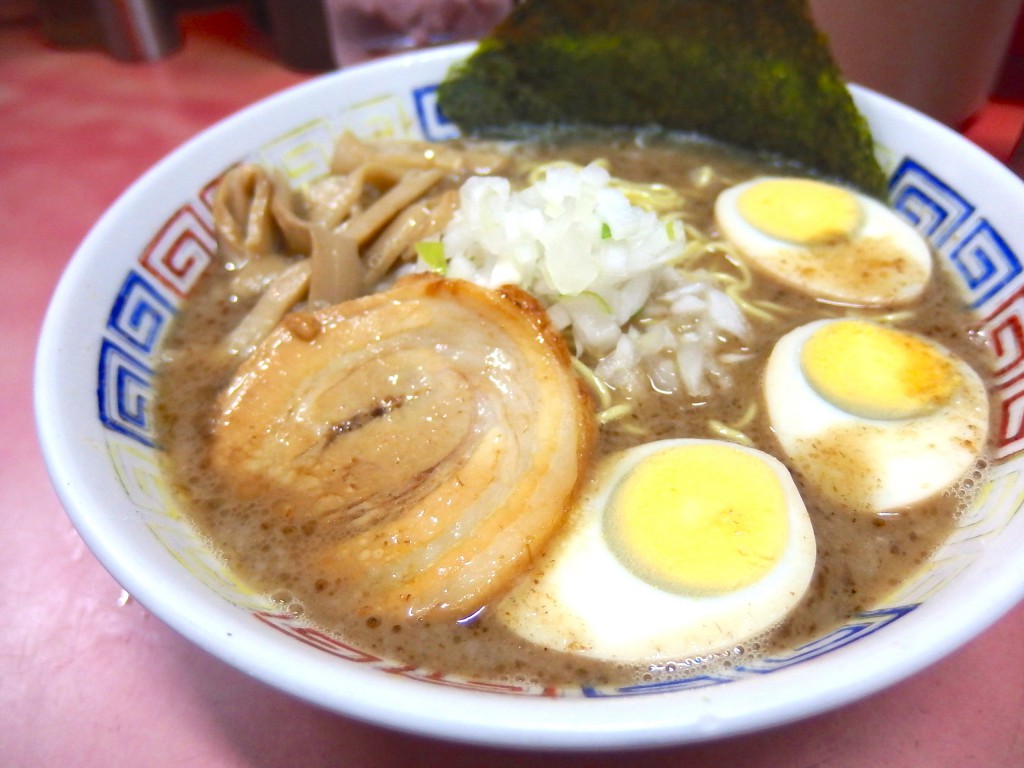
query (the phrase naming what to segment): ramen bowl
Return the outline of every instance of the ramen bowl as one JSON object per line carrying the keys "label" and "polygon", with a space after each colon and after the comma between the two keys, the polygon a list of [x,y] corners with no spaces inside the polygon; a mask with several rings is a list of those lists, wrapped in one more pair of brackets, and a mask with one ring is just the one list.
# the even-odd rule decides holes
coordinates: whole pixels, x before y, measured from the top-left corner
{"label": "ramen bowl", "polygon": [[174,316],[215,256],[211,201],[219,178],[233,163],[252,159],[281,169],[297,184],[326,173],[334,138],[347,129],[362,137],[452,138],[458,132],[437,109],[436,88],[450,66],[470,53],[471,45],[458,45],[391,58],[318,78],[265,100],[208,130],[166,158],[131,187],[98,222],[68,265],[45,319],[36,368],[36,407],[40,438],[54,484],[79,534],[116,580],[151,612],[205,650],[265,683],[337,713],[394,728],[458,741],[548,749],[626,748],[702,741],[776,725],[832,709],[886,687],[937,660],[983,630],[1024,596],[1024,572],[1018,563],[1024,537],[1024,316],[1024,218],[1024,184],[990,156],[941,125],[872,91],[851,87],[857,104],[873,126],[894,209],[929,241],[964,298],[964,320],[987,332],[995,351],[994,401],[998,412],[995,454],[986,483],[955,531],[918,572],[880,603],[791,651],[670,682],[652,682],[615,688],[538,686],[468,679],[379,657],[318,629],[236,578],[194,529],[170,490],[153,427],[154,375]]}

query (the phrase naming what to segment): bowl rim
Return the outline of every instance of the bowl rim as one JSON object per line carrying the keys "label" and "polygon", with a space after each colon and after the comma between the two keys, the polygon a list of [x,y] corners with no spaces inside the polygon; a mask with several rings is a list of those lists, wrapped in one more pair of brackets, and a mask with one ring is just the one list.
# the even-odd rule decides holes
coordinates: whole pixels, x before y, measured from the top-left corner
{"label": "bowl rim", "polygon": [[[85,441],[64,439],[64,425],[82,406],[66,399],[68,377],[60,377],[79,326],[72,311],[98,253],[130,212],[204,145],[225,140],[267,109],[280,110],[327,92],[352,78],[401,78],[404,71],[452,64],[468,55],[476,44],[463,43],[403,54],[322,75],[259,100],[197,134],[144,173],[112,204],[88,233],[63,272],[43,319],[34,371],[34,409],[39,440],[50,479],[72,523],[94,555],[131,596],[170,627],[217,658],[274,687],[334,712],[394,729],[458,742],[526,749],[573,750],[623,749],[693,743],[777,726],[845,705],[907,678],[966,643],[1024,598],[1024,578],[1011,578],[1010,569],[976,568],[966,576],[984,587],[975,600],[965,601],[955,623],[941,622],[942,633],[934,632],[934,603],[926,603],[900,619],[903,633],[880,633],[807,662],[771,673],[770,704],[748,679],[696,690],[600,699],[503,695],[431,685],[336,660],[334,674],[323,674],[324,654],[294,642],[287,670],[265,654],[266,633],[252,631],[251,623],[218,605],[226,601],[185,581],[156,584],[146,579],[146,566],[124,531],[108,526],[102,487],[93,476],[94,466],[80,457]],[[894,113],[925,131],[946,133],[957,138],[963,164],[978,165],[986,175],[1005,173],[1004,185],[1013,184],[1024,209],[1024,184],[996,160],[947,127],[883,95],[852,84],[851,90],[862,111]],[[858,675],[857,657],[870,658],[878,664],[872,676]],[[682,694],[696,705],[686,711],[665,704]],[[375,688],[372,698],[362,694],[364,684]]]}

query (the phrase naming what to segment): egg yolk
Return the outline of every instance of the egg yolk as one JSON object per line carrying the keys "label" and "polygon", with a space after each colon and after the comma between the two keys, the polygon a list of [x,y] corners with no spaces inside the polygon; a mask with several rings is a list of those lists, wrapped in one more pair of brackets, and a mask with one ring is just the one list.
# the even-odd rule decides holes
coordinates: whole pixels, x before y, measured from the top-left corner
{"label": "egg yolk", "polygon": [[788,541],[788,512],[784,492],[775,471],[755,456],[726,444],[673,447],[644,459],[617,485],[605,513],[604,533],[610,549],[624,566],[644,581],[667,591],[690,595],[722,595],[753,584],[769,572],[782,556]]}
{"label": "egg yolk", "polygon": [[841,187],[810,179],[780,178],[761,181],[744,190],[737,198],[737,211],[751,226],[772,237],[802,245],[822,244],[848,239],[860,225],[863,216],[860,203],[855,195]]}
{"label": "egg yolk", "polygon": [[849,413],[866,418],[891,420],[919,417],[933,412],[949,401],[961,383],[961,376],[951,361],[936,348],[915,335],[871,323],[856,321],[840,321],[820,327],[805,343],[801,353],[801,366],[808,383],[825,400]]}

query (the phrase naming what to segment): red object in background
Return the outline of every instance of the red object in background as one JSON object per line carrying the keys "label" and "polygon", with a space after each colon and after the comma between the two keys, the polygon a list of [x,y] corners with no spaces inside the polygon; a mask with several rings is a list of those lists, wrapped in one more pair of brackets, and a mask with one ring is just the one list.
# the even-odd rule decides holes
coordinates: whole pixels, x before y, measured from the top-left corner
{"label": "red object in background", "polygon": [[993,100],[1024,103],[1024,12],[1022,12],[1018,20],[1004,66],[993,96]]}
{"label": "red object in background", "polygon": [[1024,55],[1024,9],[1018,18],[1012,40],[997,83],[987,105],[962,127],[962,133],[997,158],[1010,164],[1018,174],[1024,173],[1024,157],[1019,156],[1024,142]]}

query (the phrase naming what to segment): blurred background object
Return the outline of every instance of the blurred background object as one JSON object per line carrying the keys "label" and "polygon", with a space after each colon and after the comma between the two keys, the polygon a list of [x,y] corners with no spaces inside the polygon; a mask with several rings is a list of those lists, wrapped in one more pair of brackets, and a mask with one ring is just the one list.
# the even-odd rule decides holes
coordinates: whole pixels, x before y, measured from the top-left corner
{"label": "blurred background object", "polygon": [[35,0],[0,0],[0,23],[16,23],[33,17],[36,11],[35,4]]}
{"label": "blurred background object", "polygon": [[107,49],[115,58],[126,61],[147,61],[161,58],[179,48],[182,43],[175,15],[175,11],[170,0],[94,0],[93,9]]}
{"label": "blurred background object", "polygon": [[285,66],[301,71],[321,72],[405,50],[477,38],[487,32],[510,11],[517,0],[241,0],[235,3],[215,0],[0,0],[0,19],[22,19],[35,14],[46,41],[59,47],[105,49],[118,60],[156,60],[178,49],[181,38],[174,14],[179,11],[238,5],[268,37],[277,56]]}
{"label": "blurred background object", "polygon": [[812,16],[830,41],[834,57],[848,80],[884,93],[956,128],[979,110],[994,89],[1023,3],[1017,0],[810,0]]}
{"label": "blurred background object", "polygon": [[253,13],[271,37],[278,56],[285,65],[301,71],[326,71],[334,68],[325,5],[326,0],[262,0],[251,4]]}
{"label": "blurred background object", "polygon": [[[43,36],[54,45],[69,48],[104,48],[115,58],[125,61],[149,61],[162,58],[181,47],[181,38],[175,16],[177,8],[173,0],[35,0],[34,6]],[[31,3],[20,2],[24,12]]]}
{"label": "blurred background object", "polygon": [[334,59],[339,66],[347,66],[379,56],[416,48],[478,38],[486,33],[512,10],[515,0],[324,0]]}
{"label": "blurred background object", "polygon": [[[34,15],[46,40],[59,47],[103,49],[122,60],[153,60],[173,52],[181,44],[177,12],[229,7],[240,9],[266,37],[272,53],[288,68],[305,72],[322,72],[408,49],[476,38],[488,32],[519,0],[221,0],[0,0],[0,21],[24,20]],[[829,38],[835,58],[848,79],[884,93],[954,127],[961,127],[994,92],[1024,0],[808,0],[814,19]]]}
{"label": "blurred background object", "polygon": [[87,48],[102,47],[103,42],[98,20],[95,15],[91,0],[36,0],[36,9],[42,34],[48,41],[60,47],[73,48]]}

